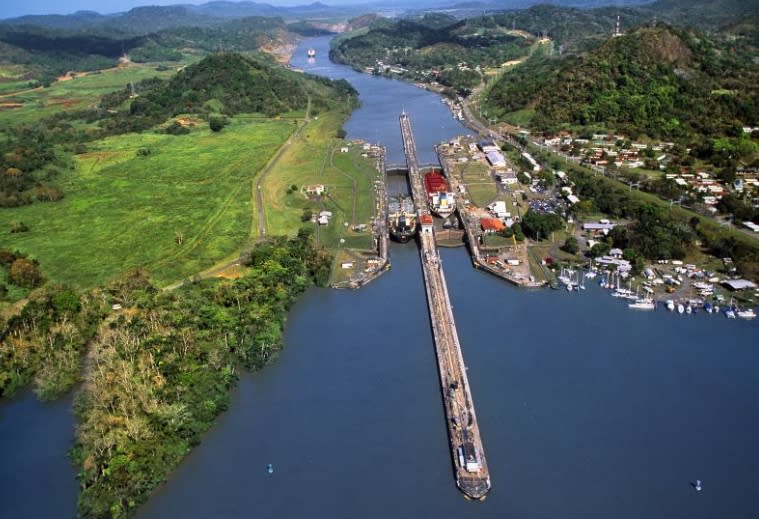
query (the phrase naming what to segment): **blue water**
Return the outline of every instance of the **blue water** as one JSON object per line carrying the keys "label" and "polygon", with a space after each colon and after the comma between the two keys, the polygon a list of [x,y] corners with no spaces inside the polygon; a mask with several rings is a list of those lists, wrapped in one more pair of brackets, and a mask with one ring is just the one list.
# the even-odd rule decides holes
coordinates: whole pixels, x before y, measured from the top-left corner
{"label": "blue water", "polygon": [[12,400],[0,403],[0,518],[29,518],[76,517],[77,484],[75,480],[75,468],[70,464],[67,454],[73,441],[74,423],[70,399],[66,398],[51,404],[41,404],[30,391],[21,393]]}
{"label": "blue water", "polygon": [[[417,248],[413,243],[391,247],[392,271],[359,291],[310,290],[291,311],[286,330],[286,348],[278,361],[259,373],[243,376],[230,407],[167,484],[160,488],[138,514],[138,518],[417,518],[422,516],[537,519],[573,518],[752,519],[759,516],[759,493],[754,489],[759,465],[759,411],[755,401],[759,391],[759,322],[729,321],[720,315],[676,315],[665,311],[635,312],[593,285],[586,292],[522,291],[474,269],[465,249],[441,251],[494,487],[484,503],[466,502],[454,484]],[[19,409],[0,408],[0,499],[0,517],[73,517],[73,470],[65,466],[65,450],[71,438],[67,404],[48,409],[25,399]],[[404,107],[412,119],[422,160],[433,160],[432,145],[465,132],[436,96],[400,82],[366,76],[325,62],[327,38],[302,44],[292,64],[307,71],[349,79],[360,91],[363,105],[346,125],[349,136],[388,144],[390,161],[402,161],[397,115]],[[39,430],[46,432],[54,457],[33,457],[34,445],[21,440]],[[305,62],[305,48],[316,47],[319,55],[313,65]],[[19,487],[37,489],[37,496],[11,495]],[[697,494],[689,483],[701,478],[704,490]],[[61,485],[45,483],[47,473]]]}

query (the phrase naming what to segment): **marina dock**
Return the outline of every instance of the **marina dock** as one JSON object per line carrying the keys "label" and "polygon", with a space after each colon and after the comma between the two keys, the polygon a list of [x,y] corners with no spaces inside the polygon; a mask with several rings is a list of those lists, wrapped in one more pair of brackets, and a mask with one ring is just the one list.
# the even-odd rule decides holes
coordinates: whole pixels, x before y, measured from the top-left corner
{"label": "marina dock", "polygon": [[443,270],[440,260],[433,230],[432,217],[427,206],[426,194],[416,155],[416,148],[409,118],[404,112],[400,118],[400,122],[414,204],[421,227],[419,232],[420,252],[437,359],[452,459],[457,486],[468,498],[483,499],[491,488],[490,478],[471,393]]}

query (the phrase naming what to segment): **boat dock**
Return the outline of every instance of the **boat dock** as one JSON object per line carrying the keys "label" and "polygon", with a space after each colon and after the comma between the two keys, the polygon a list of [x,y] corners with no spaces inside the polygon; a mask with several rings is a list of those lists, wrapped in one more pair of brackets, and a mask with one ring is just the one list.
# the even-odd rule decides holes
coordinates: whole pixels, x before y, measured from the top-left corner
{"label": "boat dock", "polygon": [[432,217],[428,209],[424,186],[416,155],[416,147],[409,119],[405,111],[400,118],[400,122],[414,204],[421,227],[419,232],[420,252],[437,359],[452,459],[457,485],[466,496],[473,499],[484,499],[491,487],[490,478],[471,393],[446,283],[436,244],[432,223]]}

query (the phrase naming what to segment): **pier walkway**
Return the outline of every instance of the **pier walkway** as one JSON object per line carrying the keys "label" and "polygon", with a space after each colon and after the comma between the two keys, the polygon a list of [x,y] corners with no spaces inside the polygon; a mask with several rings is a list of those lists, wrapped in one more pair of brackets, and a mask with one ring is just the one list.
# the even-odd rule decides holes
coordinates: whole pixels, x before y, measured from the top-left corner
{"label": "pier walkway", "polygon": [[412,194],[421,228],[419,235],[421,247],[420,252],[436,351],[451,452],[457,485],[468,498],[483,499],[491,487],[489,473],[457,332],[447,287],[434,236],[431,215],[428,209],[424,187],[416,156],[416,148],[408,116],[403,112],[400,120]]}

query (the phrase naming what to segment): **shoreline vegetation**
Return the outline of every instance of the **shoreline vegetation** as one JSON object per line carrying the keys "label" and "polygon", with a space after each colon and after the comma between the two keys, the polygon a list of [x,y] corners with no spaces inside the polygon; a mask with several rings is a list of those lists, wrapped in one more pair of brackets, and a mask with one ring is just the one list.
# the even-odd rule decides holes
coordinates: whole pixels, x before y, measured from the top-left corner
{"label": "shoreline vegetation", "polygon": [[[0,311],[0,398],[8,398],[30,383],[41,400],[53,400],[82,383],[74,402],[78,425],[72,455],[80,480],[79,513],[84,517],[128,517],[168,476],[225,408],[240,369],[259,369],[277,356],[288,309],[307,287],[327,285],[335,258],[324,246],[336,247],[343,235],[351,246],[365,247],[371,234],[354,232],[342,223],[368,223],[374,203],[371,193],[375,160],[362,157],[362,146],[344,142],[341,126],[356,104],[355,91],[347,83],[296,73],[258,58],[220,53],[182,69],[178,76],[152,79],[105,93],[101,106],[37,117],[26,112],[25,144],[42,134],[49,153],[30,145],[15,181],[27,174],[31,186],[39,168],[51,165],[46,188],[61,189],[53,201],[27,197],[20,206],[0,208],[13,222],[0,230],[4,242],[0,265]],[[267,238],[256,238],[255,181],[277,150],[285,150],[263,182],[266,196],[282,195],[277,205],[267,198]],[[302,218],[305,211],[326,209],[334,211],[336,222],[324,229]],[[197,274],[233,256],[239,257],[231,267],[205,279]],[[306,182],[327,184],[329,195],[320,201],[306,194]],[[76,78],[64,84],[69,91],[76,89]],[[99,73],[82,79],[99,81]],[[144,255],[149,245],[158,254]]]}
{"label": "shoreline vegetation", "polygon": [[293,238],[272,238],[255,246],[246,261],[248,273],[237,280],[210,279],[184,285],[170,292],[158,290],[141,271],[132,271],[108,288],[111,300],[122,306],[102,326],[92,342],[83,387],[75,402],[78,425],[72,459],[79,468],[78,478],[80,482],[79,510],[83,517],[126,517],[145,501],[152,490],[164,481],[189,451],[200,442],[201,435],[228,405],[230,388],[234,386],[240,369],[259,369],[275,358],[282,347],[282,332],[288,310],[303,291],[310,286],[326,284],[332,260],[329,254],[314,247],[311,230],[303,229]]}

